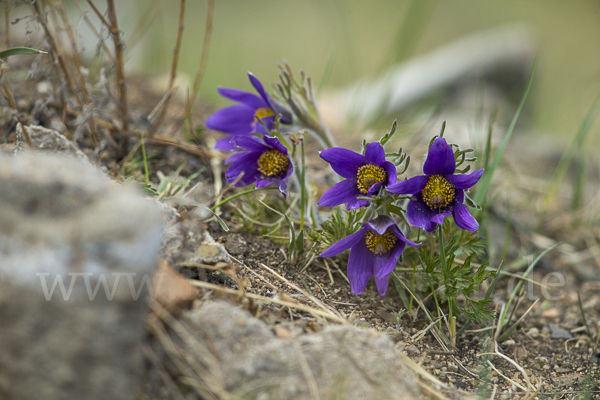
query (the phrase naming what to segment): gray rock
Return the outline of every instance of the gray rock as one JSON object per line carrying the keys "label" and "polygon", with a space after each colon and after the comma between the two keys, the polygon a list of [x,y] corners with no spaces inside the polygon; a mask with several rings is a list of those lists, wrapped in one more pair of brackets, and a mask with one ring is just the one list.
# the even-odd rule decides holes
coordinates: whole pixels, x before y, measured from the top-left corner
{"label": "gray rock", "polygon": [[92,166],[67,157],[60,157],[39,152],[28,152],[14,157],[0,155],[0,327],[0,399],[134,399],[140,387],[139,375],[143,365],[141,346],[144,335],[144,320],[147,309],[145,299],[161,240],[161,215],[152,204],[141,199],[135,191],[115,185]]}
{"label": "gray rock", "polygon": [[569,339],[573,337],[571,333],[567,330],[557,325],[550,323],[549,326],[552,333],[551,336],[552,338],[563,339]]}
{"label": "gray rock", "polygon": [[[34,125],[30,126],[24,126],[31,139],[34,148],[52,152],[76,157],[85,163],[89,162],[88,157],[78,148],[76,144],[57,131],[40,126]],[[26,143],[21,124],[19,123],[16,130],[16,145],[15,154],[19,154],[30,149]]]}
{"label": "gray rock", "polygon": [[200,220],[193,217],[186,217],[169,226],[165,230],[161,255],[172,267],[187,277],[207,280],[206,270],[195,265],[201,264],[210,265],[214,265],[220,262],[227,263],[232,263],[231,258],[224,246],[214,240],[210,234],[204,228],[204,224]]}
{"label": "gray rock", "polygon": [[[228,303],[217,301],[186,313],[188,328],[194,338],[173,334],[173,341],[181,346],[189,364],[193,367],[199,365],[206,366],[205,373],[198,373],[198,387],[210,388],[213,393],[228,393],[246,399],[399,399],[411,399],[420,398],[416,379],[403,363],[393,348],[393,342],[385,335],[349,326],[331,326],[318,333],[299,336],[291,339],[279,339],[267,325],[239,308]],[[183,374],[180,364],[167,364],[170,372],[177,378]]]}

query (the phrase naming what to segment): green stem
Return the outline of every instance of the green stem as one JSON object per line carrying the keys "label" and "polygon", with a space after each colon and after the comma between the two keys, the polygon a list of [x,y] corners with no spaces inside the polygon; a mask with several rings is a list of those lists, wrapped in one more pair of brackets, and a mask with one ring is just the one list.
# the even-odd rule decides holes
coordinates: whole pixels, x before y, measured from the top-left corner
{"label": "green stem", "polygon": [[439,249],[440,257],[440,262],[442,270],[444,282],[445,284],[447,283],[448,275],[448,271],[446,263],[445,249],[444,245],[443,234],[442,226],[441,224],[439,225],[438,234]]}
{"label": "green stem", "polygon": [[144,135],[142,132],[141,137],[141,142],[143,161],[146,184],[150,185],[149,174],[147,159],[145,148],[145,142]]}
{"label": "green stem", "polygon": [[307,201],[306,185],[305,172],[305,161],[304,144],[304,140],[300,141],[301,155],[301,175],[300,179],[301,195],[301,209],[300,228],[300,232],[304,231],[303,230],[305,213]]}
{"label": "green stem", "polygon": [[258,191],[277,189],[276,187],[264,187],[262,188],[256,188],[243,191],[226,198],[212,207],[211,208],[210,210],[213,211],[217,208],[226,203],[236,198],[246,194]]}

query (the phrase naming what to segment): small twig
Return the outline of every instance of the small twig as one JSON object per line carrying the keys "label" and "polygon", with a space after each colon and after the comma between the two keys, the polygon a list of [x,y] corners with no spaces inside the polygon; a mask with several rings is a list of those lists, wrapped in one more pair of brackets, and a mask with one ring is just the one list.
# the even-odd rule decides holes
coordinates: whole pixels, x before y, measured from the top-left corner
{"label": "small twig", "polygon": [[[342,324],[347,324],[348,322],[344,319],[330,312],[325,312],[299,303],[295,303],[244,292],[243,296],[253,300],[263,301],[307,312],[316,316],[324,317]],[[194,286],[234,295],[240,295],[240,292],[237,290],[226,288],[222,286],[201,281],[193,280],[188,280],[188,282]],[[326,311],[330,311],[327,308]]]}
{"label": "small twig", "polygon": [[64,74],[72,93],[80,107],[82,106],[82,102],[78,94],[76,87],[70,74],[68,70],[63,57],[60,52],[59,47],[56,40],[52,34],[48,27],[47,22],[37,1],[33,2],[33,6],[38,18],[37,18],[44,30],[46,39],[50,45],[53,53],[55,55]]}
{"label": "small twig", "polygon": [[[332,312],[334,312],[322,302],[315,297],[305,291],[297,286],[290,282],[275,271],[267,266],[263,263],[258,263],[258,265],[265,269],[283,282],[290,287],[301,293],[309,299],[315,304],[323,309]],[[335,315],[340,318],[340,316],[336,309]]]}
{"label": "small twig", "polygon": [[[107,0],[109,20],[110,20],[110,25],[109,29],[114,41],[116,59],[117,81],[119,92],[120,109],[121,113],[122,129],[126,131],[129,129],[128,113],[127,94],[123,62],[123,42],[121,39],[121,33],[118,26],[116,10],[114,4],[114,0]],[[88,4],[92,2],[88,0]]]}
{"label": "small twig", "polygon": [[184,26],[185,6],[185,0],[180,0],[179,20],[177,37],[173,51],[173,57],[172,62],[167,93],[163,108],[157,119],[149,130],[149,134],[152,135],[160,125],[166,113],[173,91],[173,87],[176,75],[179,53]]}
{"label": "small twig", "polygon": [[105,19],[103,14],[101,13],[100,12],[95,5],[91,0],[87,0],[88,3],[97,16],[105,26],[106,26],[109,30],[111,26],[106,19]]}
{"label": "small twig", "polygon": [[4,3],[5,23],[5,46],[6,48],[10,48],[10,22],[9,13],[10,9],[8,1]]}
{"label": "small twig", "polygon": [[513,380],[509,378],[500,371],[488,360],[487,361],[487,362],[492,369],[506,380],[527,393],[529,392],[527,388],[519,384]]}
{"label": "small twig", "polygon": [[[187,104],[184,118],[191,118],[191,113],[197,96],[208,59],[209,49],[211,40],[214,17],[214,8],[215,0],[208,0],[206,22],[204,39],[201,57],[198,69],[196,73],[191,96]],[[193,129],[190,124],[190,129]]]}
{"label": "small twig", "polygon": [[[206,161],[210,155],[209,152],[203,151],[201,147],[196,146],[179,139],[156,135],[152,138],[145,138],[149,143],[176,147],[188,153],[199,157]],[[119,129],[109,122],[101,119],[93,118],[96,125],[112,131],[119,131]],[[122,133],[134,136],[140,136],[147,133],[146,132],[137,130],[129,130]],[[82,114],[80,111],[68,109],[67,108],[66,113],[76,117]],[[49,107],[60,109],[61,107],[54,103],[48,103]]]}
{"label": "small twig", "polygon": [[33,149],[33,144],[25,125],[19,114],[16,102],[9,86],[7,77],[5,73],[5,68],[3,65],[0,69],[0,78],[2,81],[3,88],[8,100],[11,107],[15,113],[15,117],[20,125],[24,136],[27,143],[29,147]]}
{"label": "small twig", "polygon": [[116,64],[116,60],[108,47],[105,43],[100,34],[96,29],[88,17],[86,12],[82,9],[76,0],[72,0],[73,3],[77,8],[80,14],[90,29],[99,40],[99,44],[101,45],[103,49],[106,54],[114,64]]}
{"label": "small twig", "polygon": [[[71,44],[73,54],[72,55],[83,99],[83,102],[86,106],[90,104],[88,92],[86,86],[85,79],[81,71],[81,62],[78,51],[77,46],[76,38],[70,23],[63,0],[58,1],[58,7]],[[96,128],[93,119],[89,119],[88,124],[92,135],[93,145],[96,149],[98,142]]]}

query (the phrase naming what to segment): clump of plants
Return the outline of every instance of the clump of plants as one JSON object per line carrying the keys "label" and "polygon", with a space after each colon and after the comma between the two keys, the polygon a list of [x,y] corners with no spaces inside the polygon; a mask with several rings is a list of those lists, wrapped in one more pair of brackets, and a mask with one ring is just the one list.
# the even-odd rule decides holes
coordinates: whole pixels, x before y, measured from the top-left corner
{"label": "clump of plants", "polygon": [[[470,170],[475,159],[472,149],[462,149],[458,144],[450,143],[443,137],[445,126],[430,140],[421,175],[406,176],[411,157],[402,150],[392,152],[385,149],[396,132],[396,120],[388,132],[377,141],[363,142],[361,152],[356,152],[337,146],[321,118],[313,93],[311,80],[303,74],[297,81],[286,63],[280,70],[280,80],[273,95],[267,93],[259,80],[249,72],[249,78],[257,93],[219,87],[220,94],[237,103],[216,112],[206,120],[206,127],[228,134],[217,142],[216,148],[231,153],[225,162],[228,167],[225,175],[230,186],[245,187],[254,184],[255,188],[234,195],[218,203],[213,209],[230,201],[233,209],[245,228],[277,238],[285,237],[281,229],[288,229],[289,257],[293,262],[307,247],[304,242],[313,242],[312,249],[322,257],[332,257],[348,252],[347,273],[353,295],[361,295],[372,277],[381,296],[387,292],[391,277],[407,309],[412,312],[413,299],[431,296],[436,304],[435,310],[424,309],[430,316],[446,320],[451,336],[455,338],[457,317],[464,317],[464,321],[484,323],[491,321],[493,314],[487,307],[489,295],[476,298],[481,284],[497,272],[484,263],[476,263],[484,253],[477,232],[479,224],[469,209],[480,209],[467,194],[483,175],[484,169]],[[314,136],[324,148],[318,155],[337,173],[337,182],[318,199],[313,196],[305,167],[304,141],[307,134]],[[275,187],[281,193],[260,198],[255,192]],[[329,212],[329,217],[323,221],[318,207]]]}

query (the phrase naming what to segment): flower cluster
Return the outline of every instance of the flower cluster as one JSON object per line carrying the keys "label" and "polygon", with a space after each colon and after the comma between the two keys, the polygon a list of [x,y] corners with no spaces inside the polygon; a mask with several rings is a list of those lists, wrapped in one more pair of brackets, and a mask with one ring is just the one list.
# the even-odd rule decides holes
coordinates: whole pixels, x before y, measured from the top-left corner
{"label": "flower cluster", "polygon": [[[464,204],[465,197],[464,190],[472,187],[482,176],[484,170],[478,170],[470,174],[455,174],[456,164],[453,150],[442,137],[437,137],[431,145],[423,169],[424,175],[417,176],[398,182],[395,165],[386,160],[384,148],[379,142],[370,143],[366,148],[364,156],[343,148],[331,148],[321,152],[321,157],[330,164],[334,171],[345,179],[334,186],[321,197],[318,206],[337,206],[345,203],[348,209],[353,209],[377,202],[385,204],[385,197],[393,195],[411,195],[406,212],[409,223],[430,232],[435,230],[437,225],[442,225],[445,217],[452,215],[453,219],[460,228],[470,231],[477,231],[478,224]],[[381,295],[385,293],[390,275],[406,244],[414,247],[418,245],[405,238],[401,231],[389,216],[384,214],[364,224],[361,230],[338,241],[320,255],[327,258],[350,248],[350,256],[348,262],[348,274],[353,294],[361,294],[370,278],[374,275],[376,285]]]}
{"label": "flower cluster", "polygon": [[285,198],[287,194],[287,182],[293,171],[293,164],[287,149],[276,136],[270,136],[276,127],[277,118],[281,124],[291,124],[291,115],[287,110],[272,99],[264,89],[263,84],[249,71],[248,76],[251,83],[259,95],[231,88],[218,88],[219,93],[223,96],[239,103],[219,110],[210,116],[205,122],[207,128],[219,131],[230,135],[217,141],[215,148],[221,150],[234,152],[226,161],[229,167],[225,175],[229,184],[233,183],[237,186],[247,186],[255,182],[257,188],[265,187],[272,183],[277,183],[280,191]]}
{"label": "flower cluster", "polygon": [[[330,147],[320,152],[320,156],[344,179],[323,194],[317,204],[324,207],[334,207],[345,204],[348,211],[369,207],[360,228],[331,245],[321,256],[328,258],[350,249],[347,272],[353,294],[362,294],[373,275],[379,294],[384,295],[387,289],[389,278],[406,246],[417,247],[421,246],[406,238],[391,215],[406,216],[407,222],[430,233],[442,225],[446,217],[452,216],[457,226],[472,232],[478,230],[478,224],[465,205],[465,191],[475,185],[483,174],[483,169],[467,174],[456,174],[457,161],[453,150],[443,137],[436,137],[431,144],[423,168],[423,174],[399,181],[397,176],[404,171],[398,171],[395,164],[387,160],[384,144],[393,135],[393,130],[378,142],[369,143],[361,154],[339,147]],[[293,135],[287,141],[279,126],[292,123],[292,114],[267,94],[259,80],[249,73],[249,80],[259,95],[235,89],[219,88],[219,94],[238,103],[217,111],[206,120],[206,127],[229,135],[217,142],[216,149],[234,152],[226,161],[229,167],[225,175],[228,183],[243,187],[254,183],[258,189],[275,183],[285,198],[288,188],[288,180],[295,171],[292,154],[297,141]],[[298,115],[298,105],[291,100],[293,96],[288,92],[288,107],[296,112],[294,119],[301,124],[305,119]],[[293,88],[290,72],[286,75],[287,89]],[[314,130],[313,122],[304,126]],[[303,188],[307,182],[298,182]]]}

